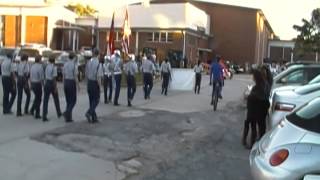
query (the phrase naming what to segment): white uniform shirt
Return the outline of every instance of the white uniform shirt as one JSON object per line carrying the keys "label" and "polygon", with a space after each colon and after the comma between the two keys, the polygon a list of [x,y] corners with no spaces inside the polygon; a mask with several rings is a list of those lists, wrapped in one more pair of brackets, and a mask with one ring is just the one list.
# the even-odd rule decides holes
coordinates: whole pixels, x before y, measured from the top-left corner
{"label": "white uniform shirt", "polygon": [[141,69],[143,73],[153,73],[155,69],[154,64],[150,61],[152,60],[144,60],[142,63]]}
{"label": "white uniform shirt", "polygon": [[11,74],[11,73],[15,72],[15,70],[14,63],[8,58],[4,58],[6,59],[2,62],[1,67],[2,76],[10,76]]}
{"label": "white uniform shirt", "polygon": [[39,63],[36,63],[32,65],[30,71],[30,81],[34,83],[38,83],[44,80],[44,72],[43,65]]}
{"label": "white uniform shirt", "polygon": [[78,72],[77,64],[76,64],[75,60],[69,60],[64,64],[63,69],[63,75],[64,79],[69,80],[75,80],[77,78]]}
{"label": "white uniform shirt", "polygon": [[169,62],[164,62],[166,61],[162,62],[161,67],[161,72],[166,73],[170,73],[171,71],[171,66]]}
{"label": "white uniform shirt", "polygon": [[86,75],[88,80],[96,81],[98,77],[102,77],[103,75],[103,71],[102,66],[99,62],[98,58],[96,57],[93,58],[87,63],[86,68]]}
{"label": "white uniform shirt", "polygon": [[21,61],[19,65],[18,63],[17,70],[18,76],[22,76],[20,77],[28,75],[30,72],[30,66],[26,61],[22,61],[22,63]]}
{"label": "white uniform shirt", "polygon": [[199,66],[197,65],[194,66],[194,72],[197,73],[201,73],[203,71],[203,67],[201,63]]}
{"label": "white uniform shirt", "polygon": [[50,63],[46,66],[45,73],[45,79],[48,80],[54,80],[57,76],[57,67],[55,67],[55,65],[51,63]]}

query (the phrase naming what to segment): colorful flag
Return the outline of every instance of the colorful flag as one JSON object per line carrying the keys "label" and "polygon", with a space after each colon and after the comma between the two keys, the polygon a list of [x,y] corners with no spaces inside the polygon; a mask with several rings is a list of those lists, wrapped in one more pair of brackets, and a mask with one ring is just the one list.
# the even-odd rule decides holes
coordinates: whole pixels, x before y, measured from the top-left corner
{"label": "colorful flag", "polygon": [[113,13],[111,24],[109,35],[109,38],[107,40],[108,44],[107,51],[107,55],[109,55],[109,56],[114,52],[115,48],[115,37],[114,22],[114,14],[116,13]]}
{"label": "colorful flag", "polygon": [[129,43],[131,32],[131,30],[129,24],[128,14],[128,10],[126,9],[125,19],[124,22],[122,32],[123,35],[122,40],[122,51],[127,54],[129,53]]}

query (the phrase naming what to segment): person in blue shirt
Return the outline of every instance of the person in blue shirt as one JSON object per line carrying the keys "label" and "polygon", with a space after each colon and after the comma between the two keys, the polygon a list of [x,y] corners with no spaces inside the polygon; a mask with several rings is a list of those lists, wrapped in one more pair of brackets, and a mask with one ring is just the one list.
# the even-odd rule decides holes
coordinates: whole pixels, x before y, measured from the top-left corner
{"label": "person in blue shirt", "polygon": [[[222,92],[223,78],[223,68],[220,64],[220,59],[221,59],[218,55],[212,62],[210,70],[210,85],[215,84],[213,83],[219,81],[219,88],[220,86],[219,93],[219,98],[222,99],[221,90]],[[211,104],[213,103],[212,101]]]}

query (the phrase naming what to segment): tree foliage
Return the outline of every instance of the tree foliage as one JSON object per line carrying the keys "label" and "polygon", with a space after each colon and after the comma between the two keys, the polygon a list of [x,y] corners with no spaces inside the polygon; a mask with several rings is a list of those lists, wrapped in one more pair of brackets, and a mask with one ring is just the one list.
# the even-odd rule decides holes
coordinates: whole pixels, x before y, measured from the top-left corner
{"label": "tree foliage", "polygon": [[84,5],[77,3],[79,4],[72,5],[74,4],[70,4],[65,8],[67,8],[74,12],[79,16],[94,16],[94,14],[98,11],[92,7],[88,5]]}
{"label": "tree foliage", "polygon": [[320,52],[320,7],[312,11],[312,16],[310,21],[303,19],[302,20],[303,25],[299,26],[300,25],[294,25],[293,28],[299,32],[299,34],[296,39],[295,51],[299,54],[301,55],[305,53],[316,52]]}

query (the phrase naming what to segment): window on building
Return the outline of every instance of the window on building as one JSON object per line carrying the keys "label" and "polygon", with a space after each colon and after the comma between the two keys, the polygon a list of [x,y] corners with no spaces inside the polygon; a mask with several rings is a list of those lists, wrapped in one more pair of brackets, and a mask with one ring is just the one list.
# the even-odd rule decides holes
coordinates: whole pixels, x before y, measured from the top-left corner
{"label": "window on building", "polygon": [[167,35],[167,42],[173,42],[173,33],[168,32]]}
{"label": "window on building", "polygon": [[150,32],[151,33],[147,33],[147,41],[152,42],[154,41],[154,36],[153,38],[154,33]]}
{"label": "window on building", "polygon": [[154,37],[153,42],[159,42],[159,40],[160,32],[154,32]]}
{"label": "window on building", "polygon": [[147,41],[152,42],[159,42],[164,43],[173,42],[173,33],[165,32],[154,32],[152,33],[147,33]]}
{"label": "window on building", "polygon": [[167,33],[165,32],[161,32],[160,35],[160,42],[167,42]]}

